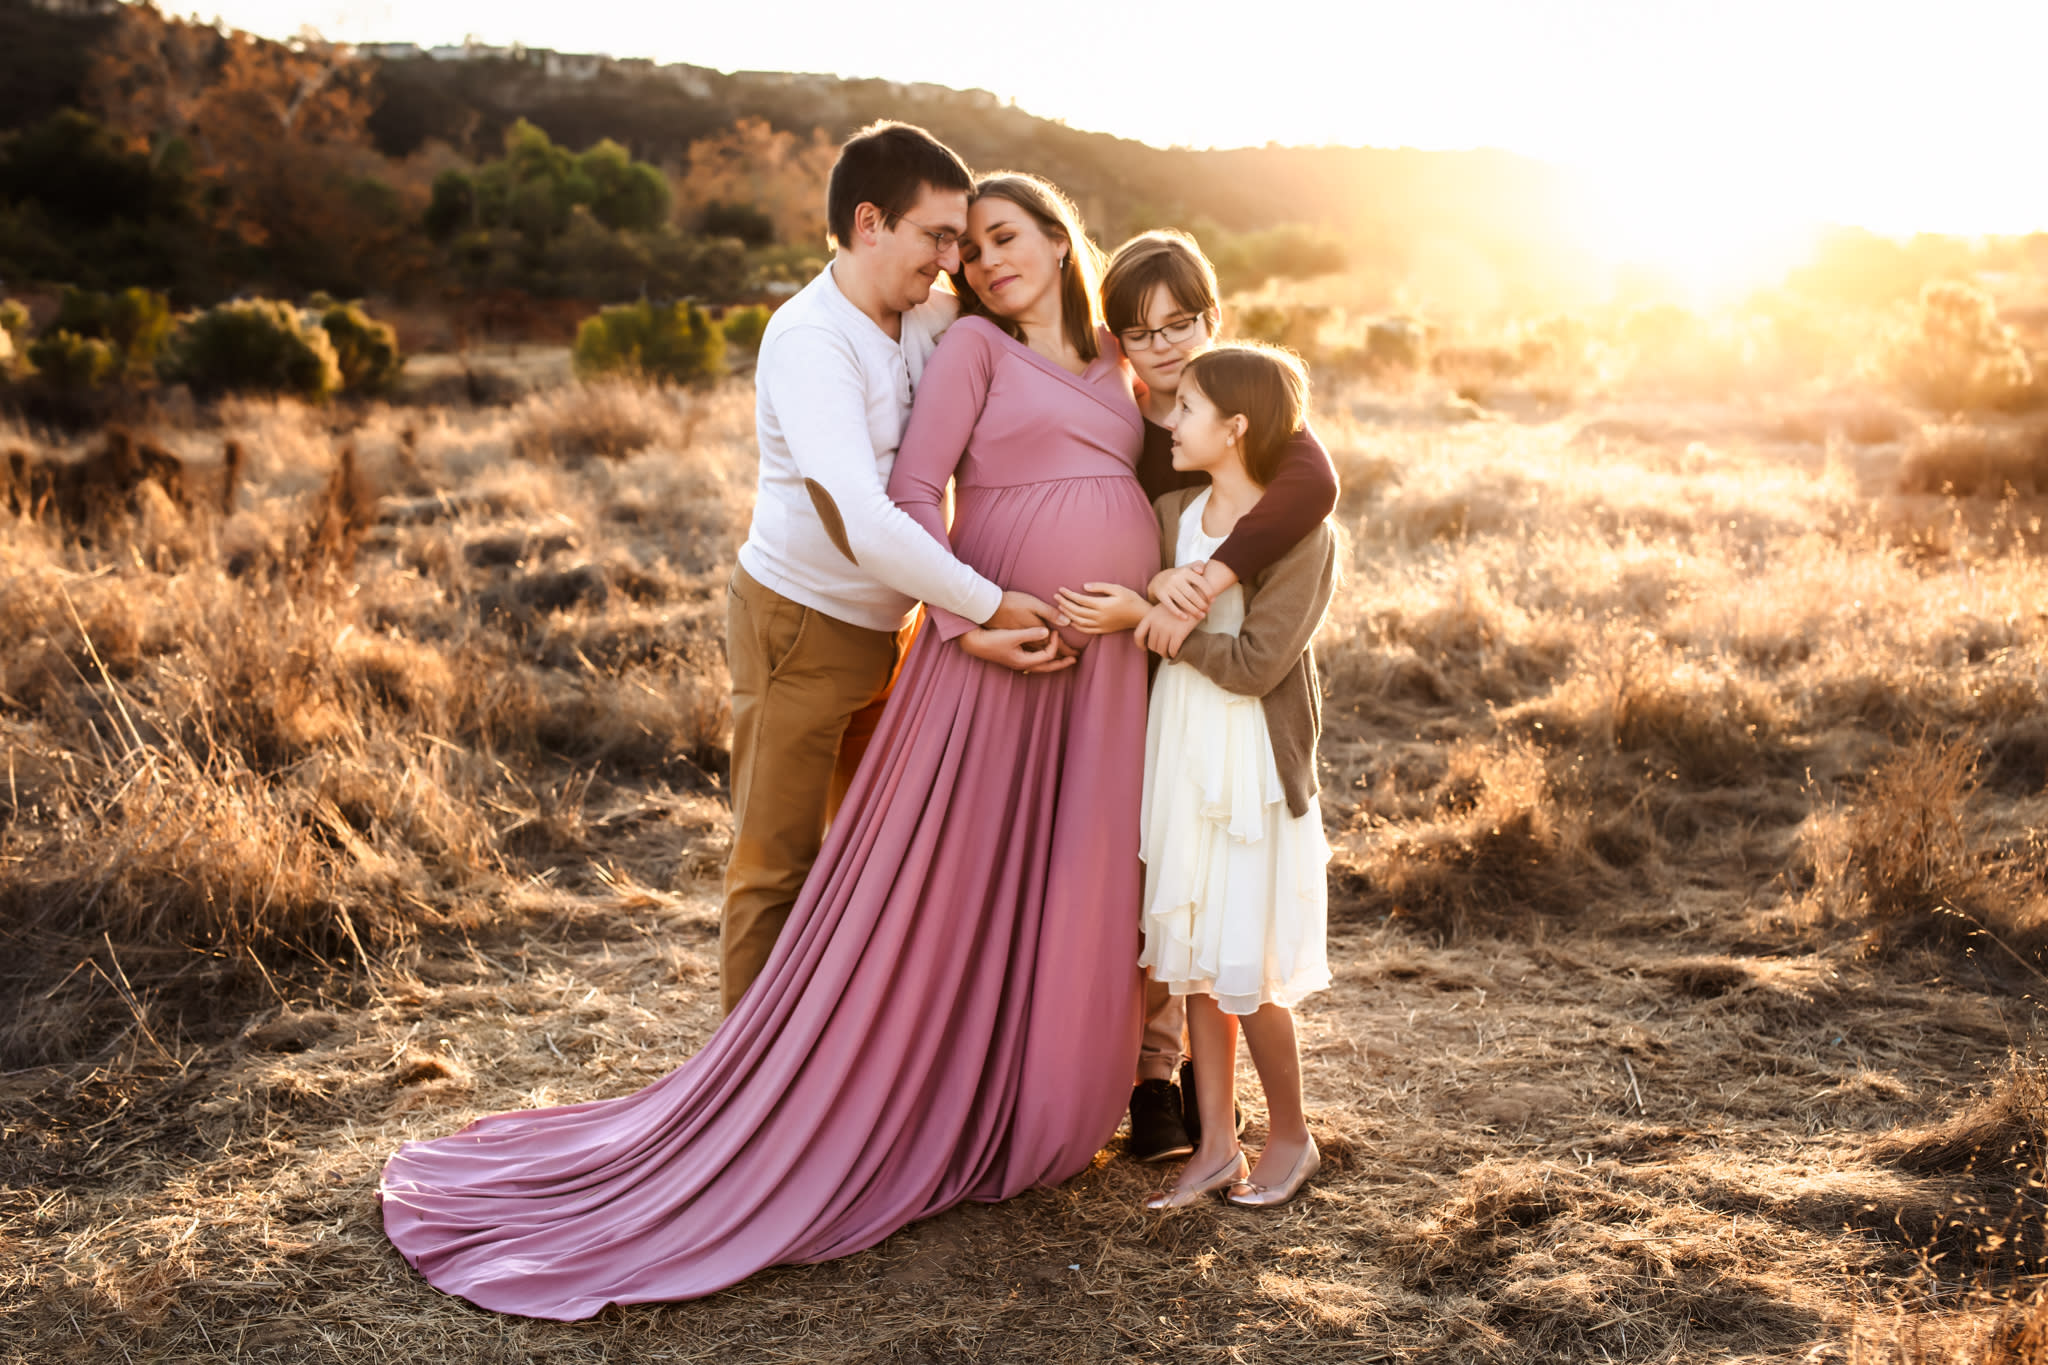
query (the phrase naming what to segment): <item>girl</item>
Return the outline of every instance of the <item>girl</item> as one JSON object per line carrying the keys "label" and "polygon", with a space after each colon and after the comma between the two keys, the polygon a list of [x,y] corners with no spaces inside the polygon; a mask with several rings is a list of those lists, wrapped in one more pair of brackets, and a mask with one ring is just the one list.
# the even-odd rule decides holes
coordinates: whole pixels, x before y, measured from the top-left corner
{"label": "girl", "polygon": [[[1324,522],[1260,573],[1223,591],[1155,680],[1148,717],[1141,851],[1146,865],[1143,966],[1186,1003],[1203,1134],[1177,1185],[1148,1199],[1149,1208],[1176,1208],[1217,1190],[1242,1207],[1270,1207],[1292,1199],[1319,1167],[1319,1154],[1305,1123],[1291,1006],[1330,981],[1325,951],[1327,847],[1318,806],[1315,753],[1320,697],[1310,644],[1333,595],[1336,533]],[[1209,484],[1165,494],[1155,504],[1170,567],[1205,562],[1260,501],[1290,438],[1301,429],[1307,406],[1307,378],[1295,357],[1269,347],[1232,344],[1206,351],[1186,361],[1171,419],[1173,467],[1208,473]],[[1241,1025],[1268,1104],[1268,1141],[1249,1171],[1232,1124],[1237,1032]],[[1090,584],[1086,593],[1062,592],[1061,606],[1080,629],[1091,632],[1133,628],[1149,613],[1146,600],[1113,584]],[[1150,585],[1155,595],[1176,571],[1168,567]]]}

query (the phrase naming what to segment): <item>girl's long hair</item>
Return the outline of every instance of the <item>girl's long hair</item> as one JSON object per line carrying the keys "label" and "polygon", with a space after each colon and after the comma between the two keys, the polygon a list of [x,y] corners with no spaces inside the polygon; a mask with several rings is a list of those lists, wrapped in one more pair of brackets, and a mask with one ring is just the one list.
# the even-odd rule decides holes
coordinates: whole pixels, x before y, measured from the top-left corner
{"label": "girl's long hair", "polygon": [[[1059,290],[1064,338],[1084,360],[1093,361],[1099,354],[1098,328],[1102,322],[1097,300],[1103,257],[1098,247],[1089,239],[1077,208],[1055,187],[1041,178],[1024,173],[1004,172],[982,177],[974,184],[973,200],[992,196],[1012,203],[1029,214],[1047,236],[1068,245],[1067,267],[1060,271]],[[980,316],[988,319],[1016,340],[1025,341],[1020,324],[993,313],[966,282],[964,265],[952,278],[963,316]]]}
{"label": "girl's long hair", "polygon": [[1309,377],[1298,356],[1285,349],[1255,342],[1224,342],[1193,356],[1183,369],[1182,384],[1193,383],[1224,417],[1243,415],[1247,423],[1242,455],[1248,476],[1262,488],[1271,482],[1288,441],[1305,426],[1309,408]]}

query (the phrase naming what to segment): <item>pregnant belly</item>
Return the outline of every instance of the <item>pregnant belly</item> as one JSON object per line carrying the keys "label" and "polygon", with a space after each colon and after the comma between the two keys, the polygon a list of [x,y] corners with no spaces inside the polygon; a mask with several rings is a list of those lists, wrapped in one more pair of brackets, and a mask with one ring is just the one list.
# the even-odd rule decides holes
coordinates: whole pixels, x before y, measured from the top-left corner
{"label": "pregnant belly", "polygon": [[[1159,566],[1159,537],[1154,514],[1135,478],[1088,478],[997,488],[973,487],[960,490],[953,532],[956,555],[1005,589],[1029,593],[1050,604],[1062,586],[1078,590],[1091,581],[1121,583],[1141,593]],[[1070,629],[1061,632],[1073,648],[1081,648],[1094,638]]]}

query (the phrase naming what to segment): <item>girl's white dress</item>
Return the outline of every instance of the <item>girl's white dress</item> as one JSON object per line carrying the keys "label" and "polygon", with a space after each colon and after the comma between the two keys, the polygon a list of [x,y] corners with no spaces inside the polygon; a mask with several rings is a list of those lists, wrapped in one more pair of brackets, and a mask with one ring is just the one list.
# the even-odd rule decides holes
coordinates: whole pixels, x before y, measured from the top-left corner
{"label": "girl's white dress", "polygon": [[[1327,869],[1330,853],[1315,798],[1301,817],[1291,817],[1273,754],[1261,698],[1231,694],[1185,663],[1163,661],[1154,682],[1147,719],[1147,766],[1141,818],[1141,855],[1145,864],[1143,965],[1175,995],[1209,994],[1227,1014],[1250,1014],[1268,1002],[1289,1007],[1330,982],[1326,951]],[[1201,520],[1210,496],[1206,490],[1188,503],[1179,526],[1176,564],[1207,559],[1224,539],[1203,534]],[[1197,630],[1236,634],[1245,617],[1243,589],[1235,586],[1218,596]]]}

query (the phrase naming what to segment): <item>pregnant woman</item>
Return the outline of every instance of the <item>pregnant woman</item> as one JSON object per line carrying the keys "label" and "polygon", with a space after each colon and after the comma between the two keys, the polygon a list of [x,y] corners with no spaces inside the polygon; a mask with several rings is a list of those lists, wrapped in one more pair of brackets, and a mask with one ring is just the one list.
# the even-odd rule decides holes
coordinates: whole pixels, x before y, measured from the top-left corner
{"label": "pregnant woman", "polygon": [[[912,649],[874,739],[793,914],[762,974],[696,1058],[633,1096],[484,1119],[451,1137],[401,1148],[386,1167],[381,1193],[389,1237],[432,1284],[490,1309],[558,1320],[589,1317],[608,1305],[699,1297],[773,1264],[820,1261],[860,1250],[963,1199],[994,1201],[1077,1174],[1115,1131],[1127,1095],[1140,1029],[1138,809],[1142,790],[1146,662],[1128,635],[1061,637],[1075,664],[1024,675],[969,653],[971,623],[934,611]],[[891,496],[941,540],[943,490],[957,478],[953,552],[992,580],[1051,600],[1059,587],[1097,578],[1141,589],[1158,567],[1157,524],[1133,473],[1144,434],[1127,373],[1094,316],[1096,252],[1058,191],[1027,176],[978,183],[962,253],[963,315],[931,357],[890,481]]]}

